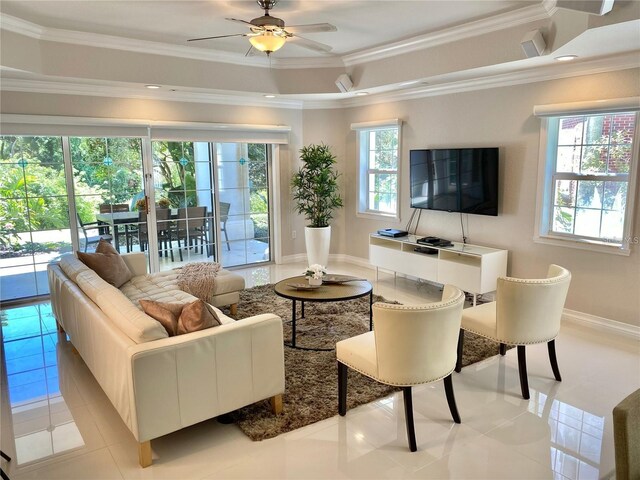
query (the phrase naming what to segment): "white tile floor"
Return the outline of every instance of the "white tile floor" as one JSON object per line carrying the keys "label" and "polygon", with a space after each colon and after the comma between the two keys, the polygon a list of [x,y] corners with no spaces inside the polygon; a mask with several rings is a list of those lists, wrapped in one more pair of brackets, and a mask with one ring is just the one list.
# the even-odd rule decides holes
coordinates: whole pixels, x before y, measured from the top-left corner
{"label": "white tile floor", "polygon": [[[544,344],[527,348],[531,401],[521,399],[515,349],[502,358],[494,357],[464,369],[454,376],[455,393],[463,424],[452,424],[441,382],[413,390],[418,452],[410,453],[407,448],[402,397],[396,394],[350,411],[344,419],[337,416],[264,442],[252,442],[233,425],[222,425],[213,419],[153,441],[154,465],[143,470],[137,464],[136,443],[82,361],[57,334],[48,303],[5,311],[2,376],[1,407],[1,448],[14,459],[1,465],[13,480],[32,478],[62,479],[125,478],[207,479],[228,478],[496,478],[527,479],[532,478],[585,479],[610,477],[614,466],[611,410],[625,396],[640,387],[640,346],[632,341],[564,326],[556,344],[563,383],[554,382]],[[434,300],[439,293],[435,287],[383,274],[374,285],[374,292],[407,304]],[[240,270],[249,287],[272,282],[301,273],[303,264],[265,266]],[[331,266],[332,273],[350,273],[376,280],[374,271],[343,264]]]}

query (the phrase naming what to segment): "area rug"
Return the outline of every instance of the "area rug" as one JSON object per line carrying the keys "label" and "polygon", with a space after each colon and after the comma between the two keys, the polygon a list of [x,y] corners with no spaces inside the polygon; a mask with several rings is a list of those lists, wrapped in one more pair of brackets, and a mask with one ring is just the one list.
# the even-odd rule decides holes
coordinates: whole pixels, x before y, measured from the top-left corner
{"label": "area rug", "polygon": [[[285,346],[285,389],[282,415],[273,415],[268,401],[262,401],[232,412],[229,416],[249,438],[255,441],[271,438],[333,416],[337,414],[337,368],[335,351],[318,351],[298,350]],[[296,345],[311,348],[322,348],[334,346],[336,342],[368,331],[369,319],[369,296],[354,300],[337,302],[305,304],[305,318],[296,322]],[[234,318],[239,319],[266,312],[274,313],[283,319],[284,341],[289,343],[291,336],[291,301],[277,296],[273,291],[273,285],[265,285],[245,290],[241,293],[238,311]],[[399,389],[378,383],[350,369],[348,375],[348,410],[390,394]],[[498,344],[468,332],[465,336],[463,367],[498,354]],[[382,297],[374,295],[374,301],[388,301]]]}

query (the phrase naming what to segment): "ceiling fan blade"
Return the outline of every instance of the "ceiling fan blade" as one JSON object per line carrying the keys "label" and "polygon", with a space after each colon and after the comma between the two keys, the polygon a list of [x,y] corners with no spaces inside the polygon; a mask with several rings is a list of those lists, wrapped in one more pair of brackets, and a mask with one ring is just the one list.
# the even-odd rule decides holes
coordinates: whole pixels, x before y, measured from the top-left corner
{"label": "ceiling fan blade", "polygon": [[327,23],[320,23],[316,24],[294,25],[284,27],[288,33],[304,33],[327,32],[333,32],[337,31],[337,27],[331,24]]}
{"label": "ceiling fan blade", "polygon": [[225,18],[225,20],[234,22],[248,25],[253,26],[249,21],[233,18]]}
{"label": "ceiling fan blade", "polygon": [[312,50],[320,52],[326,53],[330,52],[334,47],[302,37],[297,35],[293,35],[288,38],[288,42],[290,41],[302,47]]}
{"label": "ceiling fan blade", "polygon": [[237,37],[239,36],[244,37],[249,35],[247,34],[233,34],[229,35],[225,35],[206,37],[189,39],[187,40],[188,42],[205,40],[222,38],[233,37]]}

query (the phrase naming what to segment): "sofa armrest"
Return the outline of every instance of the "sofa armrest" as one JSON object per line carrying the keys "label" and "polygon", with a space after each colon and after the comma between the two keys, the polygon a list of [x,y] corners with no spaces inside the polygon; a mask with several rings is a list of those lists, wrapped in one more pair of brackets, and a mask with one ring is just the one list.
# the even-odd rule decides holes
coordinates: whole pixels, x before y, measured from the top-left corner
{"label": "sofa armrest", "polygon": [[147,258],[145,254],[140,252],[133,252],[131,253],[125,253],[121,255],[122,258],[134,277],[147,274]]}
{"label": "sofa armrest", "polygon": [[131,346],[128,350],[131,361],[132,409],[136,417],[134,434],[140,443],[284,392],[284,357],[282,323],[280,317],[270,314],[263,314],[198,332]]}

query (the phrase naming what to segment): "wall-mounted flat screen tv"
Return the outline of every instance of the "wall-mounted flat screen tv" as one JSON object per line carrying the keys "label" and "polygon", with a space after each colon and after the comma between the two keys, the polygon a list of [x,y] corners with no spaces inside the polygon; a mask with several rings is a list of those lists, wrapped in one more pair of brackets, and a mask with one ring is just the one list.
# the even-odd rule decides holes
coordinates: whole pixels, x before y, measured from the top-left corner
{"label": "wall-mounted flat screen tv", "polygon": [[457,149],[427,149],[410,151],[410,167],[411,207],[416,208],[473,214],[498,216],[498,208],[499,148],[459,148]]}

